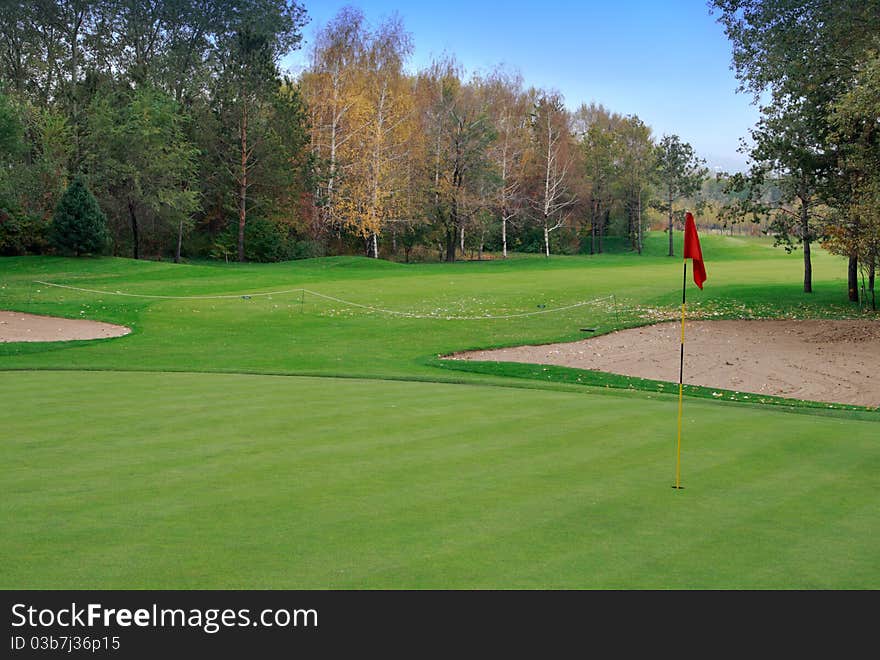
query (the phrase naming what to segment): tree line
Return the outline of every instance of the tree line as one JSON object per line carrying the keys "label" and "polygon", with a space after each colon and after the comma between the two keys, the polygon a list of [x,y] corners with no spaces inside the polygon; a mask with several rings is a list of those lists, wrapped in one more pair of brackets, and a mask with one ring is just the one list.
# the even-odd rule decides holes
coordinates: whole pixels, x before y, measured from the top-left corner
{"label": "tree line", "polygon": [[[0,6],[0,120],[2,172],[0,179],[0,245],[4,253],[38,253],[52,249],[49,221],[68,183],[75,178],[87,184],[108,220],[107,251],[118,256],[180,259],[183,253],[265,259],[283,257],[285,226],[291,225],[312,185],[304,106],[297,84],[282,77],[277,64],[283,56],[299,46],[306,17],[302,5],[286,0],[28,0]],[[249,254],[244,237],[246,226],[252,243]]]}
{"label": "tree line", "polygon": [[240,260],[272,260],[350,252],[409,259],[415,249],[452,262],[468,251],[602,252],[608,232],[625,235],[632,249],[641,252],[646,211],[658,208],[673,222],[676,202],[697,189],[704,169],[691,148],[674,135],[658,140],[637,116],[622,116],[594,103],[569,112],[560,93],[526,86],[520,76],[502,69],[468,78],[453,57],[440,59],[415,74],[407,70],[413,40],[397,17],[371,27],[358,9],[345,8],[316,34],[307,69],[295,79],[281,75],[281,58],[301,46],[305,9],[291,0],[37,0],[5,3],[0,10],[0,120],[2,171],[0,178],[0,249],[5,255],[52,251],[51,219],[68,184],[76,177],[94,194],[107,220],[107,252],[135,258],[210,257]]}
{"label": "tree line", "polygon": [[305,70],[295,78],[282,74],[281,59],[301,46],[306,9],[294,0],[34,0],[3,3],[0,12],[0,250],[5,255],[65,251],[62,234],[50,226],[66,189],[75,180],[93,194],[106,220],[106,233],[95,250],[135,258],[206,258],[264,261],[347,253],[399,259],[431,258],[449,261],[490,251],[505,257],[512,251],[602,253],[610,235],[640,254],[648,224],[665,227],[673,255],[673,231],[686,206],[705,208],[713,226],[725,227],[751,217],[789,249],[801,244],[805,257],[805,290],[810,290],[809,246],[817,240],[850,258],[850,296],[856,295],[852,274],[860,268],[873,286],[877,260],[877,110],[877,0],[718,0],[712,3],[733,44],[734,64],[745,90],[771,96],[753,133],[752,170],[732,177],[709,177],[703,160],[677,135],[656,136],[638,116],[619,114],[596,103],[570,106],[557,91],[527,86],[519,74],[503,69],[467,76],[453,56],[441,57],[417,72],[410,69],[413,39],[396,16],[371,26],[360,10],[348,7],[316,31]]}
{"label": "tree line", "polygon": [[375,27],[368,25],[361,11],[347,7],[318,32],[299,84],[308,109],[311,152],[315,175],[315,234],[342,247],[346,236],[356,236],[365,255],[379,257],[381,244],[391,255],[421,245],[436,250],[437,257],[452,262],[469,249],[480,255],[488,248],[506,257],[511,249],[549,254],[554,251],[599,253],[608,230],[626,237],[633,251],[641,252],[647,209],[664,210],[672,223],[682,199],[698,190],[705,170],[690,146],[673,135],[655,141],[650,128],[636,116],[623,116],[594,103],[569,110],[560,92],[527,86],[519,75],[503,68],[467,77],[453,56],[438,59],[422,70],[411,74],[406,66],[413,42],[399,19],[392,18]]}

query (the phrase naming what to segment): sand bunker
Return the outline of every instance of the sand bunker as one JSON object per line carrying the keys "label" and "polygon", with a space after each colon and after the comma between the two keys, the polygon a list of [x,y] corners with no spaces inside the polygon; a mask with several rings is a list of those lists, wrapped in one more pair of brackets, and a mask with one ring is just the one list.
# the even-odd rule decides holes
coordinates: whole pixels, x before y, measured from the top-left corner
{"label": "sand bunker", "polygon": [[[689,384],[798,399],[875,407],[880,406],[880,322],[857,320],[751,320],[747,321],[696,321],[686,323],[685,382]],[[595,370],[677,383],[679,371],[680,323],[671,322],[621,331],[577,342],[508,348],[455,354],[452,359],[535,363]]]}
{"label": "sand bunker", "polygon": [[131,330],[127,327],[83,319],[70,319],[6,311],[0,311],[0,342],[45,342],[75,340],[82,340],[117,337],[129,334]]}

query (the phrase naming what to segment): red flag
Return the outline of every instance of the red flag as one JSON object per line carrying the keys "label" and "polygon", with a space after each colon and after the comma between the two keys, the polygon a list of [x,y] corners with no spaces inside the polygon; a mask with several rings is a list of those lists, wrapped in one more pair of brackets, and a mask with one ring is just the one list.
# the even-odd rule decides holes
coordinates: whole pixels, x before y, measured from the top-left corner
{"label": "red flag", "polygon": [[687,211],[686,216],[684,243],[684,259],[691,258],[693,261],[693,278],[696,285],[701,289],[703,288],[703,283],[707,278],[699,240],[693,215]]}

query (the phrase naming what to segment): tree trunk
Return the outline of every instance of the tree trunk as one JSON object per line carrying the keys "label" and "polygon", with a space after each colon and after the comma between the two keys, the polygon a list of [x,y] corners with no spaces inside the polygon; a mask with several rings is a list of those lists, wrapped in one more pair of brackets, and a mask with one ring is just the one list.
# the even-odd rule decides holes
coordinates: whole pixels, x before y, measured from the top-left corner
{"label": "tree trunk", "polygon": [[[380,176],[381,146],[383,141],[384,115],[384,104],[386,97],[387,86],[383,86],[378,102],[373,154],[372,163],[372,187],[371,214],[376,226],[380,225],[378,221],[382,214],[380,207]],[[377,231],[372,233],[371,238],[372,248],[372,257],[378,259]]]}
{"label": "tree trunk", "polygon": [[454,224],[447,229],[446,244],[446,255],[445,260],[450,263],[454,262],[457,244],[456,228]]}
{"label": "tree trunk", "polygon": [[641,255],[643,248],[643,237],[642,214],[642,193],[641,188],[639,188],[638,195],[638,205],[637,220],[638,224],[637,231],[637,250],[639,255]]}
{"label": "tree trunk", "polygon": [[669,208],[668,211],[668,256],[674,256],[673,235],[673,209],[672,205],[673,201],[671,190],[668,199]]}
{"label": "tree trunk", "polygon": [[869,275],[868,286],[871,297],[872,310],[877,311],[875,292],[875,278],[877,266],[877,255],[872,253],[871,262],[869,266]]}
{"label": "tree trunk", "polygon": [[598,250],[599,254],[603,254],[603,242],[605,226],[610,218],[610,209],[606,209],[603,215],[600,216],[600,220],[598,236]]}
{"label": "tree trunk", "polygon": [[546,258],[550,258],[549,238],[548,221],[545,215],[543,229],[544,233],[545,253]]}
{"label": "tree trunk", "polygon": [[327,201],[325,209],[325,221],[333,222],[333,198],[336,172],[337,148],[337,126],[341,118],[338,109],[338,88],[339,84],[338,77],[334,77],[333,84],[333,97],[331,126],[330,147],[330,157],[327,188]]}
{"label": "tree trunk", "polygon": [[77,85],[78,79],[78,57],[79,53],[78,44],[79,31],[84,18],[84,14],[82,10],[80,13],[74,16],[73,32],[71,42],[71,48],[70,69],[71,73],[70,90],[70,94],[74,149],[74,162],[79,166],[81,153],[80,144],[80,129],[78,95]]}
{"label": "tree trunk", "polygon": [[[508,170],[508,153],[510,134],[509,130],[505,130],[504,135],[504,146],[502,152],[502,157],[501,188],[500,186],[501,198],[502,234],[502,254],[505,259],[508,257],[507,246],[507,228],[508,212],[507,201],[509,197]],[[508,115],[505,111],[503,118],[503,125],[507,127]],[[482,257],[482,245],[481,247],[481,259]]]}
{"label": "tree trunk", "polygon": [[630,248],[635,251],[637,250],[637,239],[635,225],[635,213],[632,205],[628,203],[627,206],[627,220],[628,226],[627,230],[628,234],[627,237],[630,242]]}
{"label": "tree trunk", "polygon": [[183,224],[182,218],[179,222],[178,233],[178,237],[175,255],[174,263],[180,263],[181,255],[182,244]]}
{"label": "tree trunk", "polygon": [[128,207],[130,218],[132,231],[133,247],[133,257],[135,260],[139,259],[139,233],[138,224],[134,208],[133,201],[128,201]]}
{"label": "tree trunk", "polygon": [[849,257],[848,270],[848,286],[849,300],[852,302],[859,302],[858,286],[858,255],[852,255]]}
{"label": "tree trunk", "polygon": [[812,275],[811,252],[811,245],[809,229],[809,208],[807,203],[802,200],[801,211],[801,231],[803,246],[804,270],[804,283],[803,287],[805,293],[812,293]]}
{"label": "tree trunk", "polygon": [[245,235],[246,213],[247,173],[247,139],[248,121],[247,108],[245,104],[242,110],[242,118],[240,130],[241,146],[241,165],[239,199],[238,253],[238,262],[245,262]]}
{"label": "tree trunk", "polygon": [[[454,262],[456,258],[456,254],[459,222],[457,198],[453,195],[450,213],[450,222],[447,227],[446,248],[446,261],[450,263]],[[453,182],[457,183],[457,172],[453,172]]]}
{"label": "tree trunk", "polygon": [[596,228],[598,213],[598,202],[594,200],[591,206],[591,241],[590,254],[593,255],[596,253]]}
{"label": "tree trunk", "polygon": [[803,240],[804,264],[804,293],[812,293],[812,275],[811,252],[811,248],[809,238]]}

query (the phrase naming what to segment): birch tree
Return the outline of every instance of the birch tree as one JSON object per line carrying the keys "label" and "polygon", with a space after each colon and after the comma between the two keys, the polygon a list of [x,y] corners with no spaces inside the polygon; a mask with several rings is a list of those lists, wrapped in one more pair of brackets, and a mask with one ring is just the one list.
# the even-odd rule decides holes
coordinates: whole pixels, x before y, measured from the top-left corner
{"label": "birch tree", "polygon": [[572,158],[568,117],[561,99],[558,95],[544,95],[538,101],[535,107],[535,120],[534,124],[536,157],[535,164],[538,168],[540,178],[536,197],[532,200],[543,230],[545,257],[550,258],[550,234],[565,225],[568,219],[565,210],[578,200],[569,190],[569,179],[572,175]]}
{"label": "birch tree", "polygon": [[487,100],[489,114],[498,136],[489,152],[499,180],[496,196],[497,208],[501,223],[502,253],[504,258],[508,258],[508,225],[521,214],[523,198],[523,168],[529,137],[529,116],[528,99],[524,91],[521,75],[507,73],[499,69],[492,73],[482,84]]}
{"label": "birch tree", "polygon": [[368,177],[366,189],[370,199],[363,205],[365,213],[356,218],[355,226],[367,243],[367,255],[378,259],[378,238],[385,220],[399,214],[399,207],[404,201],[402,194],[406,187],[404,164],[413,116],[413,103],[409,86],[403,73],[403,64],[412,51],[411,38],[397,17],[385,22],[372,37],[370,47],[366,54],[365,78],[366,82],[365,99],[366,118],[363,143],[369,163],[365,170]]}
{"label": "birch tree", "polygon": [[322,170],[316,195],[323,223],[326,227],[338,229],[340,221],[337,206],[337,195],[346,165],[342,155],[359,128],[352,119],[360,91],[357,84],[363,66],[365,42],[367,38],[364,17],[360,10],[348,7],[341,10],[330,23],[318,31],[311,56],[311,68],[303,75],[302,83],[310,114],[312,151]]}

